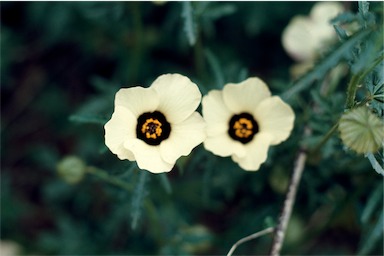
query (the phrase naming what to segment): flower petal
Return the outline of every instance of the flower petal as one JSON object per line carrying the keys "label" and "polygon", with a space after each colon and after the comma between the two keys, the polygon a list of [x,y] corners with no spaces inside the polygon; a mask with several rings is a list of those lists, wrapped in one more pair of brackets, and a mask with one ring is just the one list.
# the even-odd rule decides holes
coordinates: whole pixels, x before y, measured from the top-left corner
{"label": "flower petal", "polygon": [[183,76],[179,74],[167,74],[159,77],[155,80],[151,86],[158,94],[160,99],[159,104],[159,110],[166,116],[167,120],[171,123],[178,123],[183,121],[189,117],[197,108],[200,103],[201,99],[201,94],[196,84],[191,81],[188,77]]}
{"label": "flower petal", "polygon": [[176,160],[181,156],[185,156],[190,154],[193,148],[203,142],[206,136],[204,131],[205,123],[203,119],[198,112],[194,112],[190,117],[181,123],[176,124],[172,124],[170,137],[162,142],[160,145],[160,150],[162,158],[167,162],[171,164],[175,164]]}
{"label": "flower petal", "polygon": [[237,141],[236,141],[229,137],[230,136],[226,133],[222,133],[222,134],[211,137],[207,137],[204,142],[204,145],[205,149],[211,152],[216,155],[223,157],[232,156],[230,155],[235,155],[238,157],[244,157],[247,153],[245,148],[244,145]]}
{"label": "flower petal", "polygon": [[316,35],[312,31],[316,25],[307,17],[301,16],[295,16],[288,25],[283,32],[282,37],[282,44],[284,48],[291,57],[298,61],[306,61],[313,60],[316,55],[316,49],[318,45]]}
{"label": "flower petal", "polygon": [[335,2],[317,2],[312,8],[310,14],[310,18],[320,24],[325,24],[332,28],[333,28],[330,22],[330,20],[334,18],[344,10],[344,9],[341,3]]}
{"label": "flower petal", "polygon": [[146,112],[152,112],[156,110],[159,104],[159,97],[156,92],[156,91],[151,88],[145,88],[137,86],[138,87],[124,88],[120,89],[116,94],[115,99],[115,106],[120,106],[124,107],[129,110],[133,113],[135,117],[137,117]]}
{"label": "flower petal", "polygon": [[116,106],[111,118],[104,126],[105,130],[105,143],[108,148],[122,160],[127,159],[131,161],[135,160],[134,155],[128,150],[123,146],[124,142],[128,139],[136,137],[136,126],[137,120],[133,114],[128,110],[124,107]]}
{"label": "flower petal", "polygon": [[236,84],[230,83],[225,85],[223,89],[223,99],[227,107],[233,112],[237,114],[244,112],[248,112],[252,113],[255,108],[262,100],[270,96],[271,94],[267,86],[260,78],[254,77],[255,78],[250,78],[240,83]]}
{"label": "flower petal", "polygon": [[273,96],[273,97],[266,99],[260,103],[256,110],[255,109],[254,115],[258,123],[260,132],[270,133],[273,137],[270,145],[275,145],[280,143],[288,138],[293,128],[295,115],[291,107],[280,99],[281,98],[277,96]]}
{"label": "flower petal", "polygon": [[137,162],[139,168],[147,170],[153,173],[160,173],[167,172],[171,171],[174,165],[166,162],[163,160],[160,154],[160,146],[151,146],[147,144],[143,141],[139,139],[131,139],[124,142],[124,147],[129,150],[133,153]]}
{"label": "flower petal", "polygon": [[246,149],[247,153],[244,157],[240,157],[236,155],[232,155],[232,160],[240,165],[240,167],[247,171],[257,171],[262,163],[267,159],[269,145],[272,138],[269,134],[265,133],[258,133],[250,143],[246,145]]}
{"label": "flower petal", "polygon": [[231,111],[227,108],[225,104],[222,96],[222,92],[217,90],[211,90],[207,95],[203,97],[202,102],[202,111],[205,122],[206,120],[207,126],[206,131],[208,136],[213,136],[224,133],[228,130],[228,126],[230,119],[232,115]]}
{"label": "flower petal", "polygon": [[203,116],[206,122],[210,124],[213,123],[228,123],[230,119],[232,114],[225,104],[223,99],[223,95],[222,91],[216,90],[211,90],[207,95],[203,97],[202,102],[202,110]]}

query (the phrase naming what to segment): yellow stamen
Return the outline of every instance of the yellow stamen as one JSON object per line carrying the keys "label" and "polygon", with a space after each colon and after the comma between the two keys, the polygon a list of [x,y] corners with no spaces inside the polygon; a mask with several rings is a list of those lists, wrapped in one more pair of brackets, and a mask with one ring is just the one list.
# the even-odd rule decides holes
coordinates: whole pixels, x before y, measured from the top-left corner
{"label": "yellow stamen", "polygon": [[148,139],[150,138],[155,139],[160,136],[161,136],[162,132],[162,128],[161,127],[162,125],[160,121],[156,119],[150,118],[145,121],[145,122],[142,126],[141,131]]}
{"label": "yellow stamen", "polygon": [[251,121],[245,118],[240,118],[238,121],[237,120],[233,126],[233,127],[235,131],[235,135],[240,138],[247,138],[253,134],[253,125]]}

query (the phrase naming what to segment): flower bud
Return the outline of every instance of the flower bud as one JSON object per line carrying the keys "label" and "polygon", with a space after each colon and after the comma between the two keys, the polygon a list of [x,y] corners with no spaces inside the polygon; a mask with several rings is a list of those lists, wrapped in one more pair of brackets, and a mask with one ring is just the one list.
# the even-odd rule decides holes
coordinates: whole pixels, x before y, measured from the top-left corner
{"label": "flower bud", "polygon": [[339,126],[340,136],[344,144],[349,148],[361,154],[366,153],[373,153],[379,150],[383,143],[384,139],[384,125],[383,121],[368,109],[367,107],[363,106],[349,111],[343,114],[340,119]]}
{"label": "flower bud", "polygon": [[71,184],[74,184],[79,182],[83,177],[86,171],[86,166],[84,162],[79,158],[75,156],[67,156],[58,163],[57,167],[57,171],[60,176],[67,182]]}

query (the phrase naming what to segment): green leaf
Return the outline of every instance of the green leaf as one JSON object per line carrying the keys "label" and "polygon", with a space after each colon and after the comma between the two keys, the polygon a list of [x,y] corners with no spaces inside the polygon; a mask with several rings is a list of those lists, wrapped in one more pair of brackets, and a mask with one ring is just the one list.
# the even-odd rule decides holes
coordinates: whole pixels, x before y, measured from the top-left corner
{"label": "green leaf", "polygon": [[358,6],[359,14],[360,14],[364,17],[366,17],[368,15],[369,11],[369,2],[367,1],[360,1],[358,2]]}
{"label": "green leaf", "polygon": [[344,41],[348,39],[348,36],[346,32],[341,26],[337,25],[333,25],[335,30],[337,34],[341,40],[342,41]]}
{"label": "green leaf", "polygon": [[197,38],[197,25],[195,21],[194,12],[193,8],[190,1],[184,1],[186,2],[182,2],[182,11],[181,15],[184,20],[184,30],[186,34],[188,41],[190,45],[191,46],[195,45]]}
{"label": "green leaf", "polygon": [[95,124],[99,124],[103,125],[109,120],[104,117],[92,115],[78,115],[74,114],[69,117],[69,120],[73,122],[84,123]]}
{"label": "green leaf", "polygon": [[354,49],[354,47],[362,41],[366,39],[366,37],[370,35],[371,31],[368,29],[355,34],[342,44],[336,49],[323,59],[310,71],[293,84],[290,89],[285,92],[282,96],[283,99],[288,100],[289,98],[303,90],[307,89],[314,81],[322,79],[330,69],[336,66],[341,61],[346,59],[350,56],[350,52]]}
{"label": "green leaf", "polygon": [[139,180],[137,185],[135,188],[133,195],[131,207],[132,207],[131,218],[132,218],[131,227],[133,230],[136,229],[139,220],[141,216],[141,212],[143,204],[144,201],[146,196],[148,195],[148,191],[146,189],[147,179],[148,175],[148,171],[142,170],[141,172],[140,170]]}
{"label": "green leaf", "polygon": [[171,194],[172,192],[172,187],[170,182],[166,174],[164,173],[160,173],[162,174],[156,175],[159,177],[161,184],[164,188],[167,194]]}
{"label": "green leaf", "polygon": [[355,19],[357,19],[355,14],[351,12],[344,12],[339,15],[331,20],[331,23],[334,24],[339,24],[350,23],[357,20]]}
{"label": "green leaf", "polygon": [[235,13],[237,9],[236,8],[233,4],[229,4],[219,3],[221,4],[213,5],[213,6],[208,8],[208,10],[204,12],[204,17],[206,17],[214,21],[222,17]]}
{"label": "green leaf", "polygon": [[360,249],[358,253],[358,255],[366,255],[371,253],[376,245],[382,241],[384,230],[384,211],[382,210],[376,223],[370,231],[367,237],[363,240],[363,244]]}
{"label": "green leaf", "polygon": [[217,58],[216,57],[209,49],[206,49],[204,52],[206,56],[208,62],[211,67],[213,74],[215,78],[216,84],[216,88],[221,89],[224,85],[225,81],[222,69]]}
{"label": "green leaf", "polygon": [[377,207],[377,206],[381,205],[381,204],[383,197],[383,184],[381,183],[379,183],[377,187],[375,189],[369,196],[369,198],[363,211],[361,217],[361,221],[363,225],[366,225],[370,219],[374,211]]}

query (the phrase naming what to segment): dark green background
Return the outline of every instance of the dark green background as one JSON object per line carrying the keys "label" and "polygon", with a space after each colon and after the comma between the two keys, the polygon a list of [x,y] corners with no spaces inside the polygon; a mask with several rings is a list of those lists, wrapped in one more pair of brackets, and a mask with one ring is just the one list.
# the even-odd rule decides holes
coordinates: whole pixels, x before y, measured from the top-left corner
{"label": "dark green background", "polygon": [[[173,2],[157,5],[152,2],[1,2],[1,240],[12,240],[21,245],[23,254],[53,255],[206,254],[226,254],[236,240],[276,223],[285,195],[285,190],[300,144],[317,142],[334,123],[344,108],[346,80],[330,98],[323,99],[329,108],[317,117],[310,110],[314,101],[307,90],[290,102],[296,113],[295,129],[289,140],[270,149],[268,161],[256,172],[244,172],[228,158],[219,158],[204,150],[200,144],[189,157],[181,158],[174,170],[167,175],[169,183],[160,175],[148,175],[139,205],[135,204],[136,190],[128,192],[88,175],[79,184],[69,185],[56,174],[56,165],[66,155],[76,155],[88,165],[100,168],[136,187],[141,172],[135,169],[135,164],[120,161],[104,145],[103,123],[112,114],[114,93],[120,88],[138,85],[149,86],[158,75],[177,72],[189,77],[198,84],[203,94],[228,82],[238,82],[250,76],[258,76],[269,84],[274,95],[288,90],[291,80],[288,68],[294,63],[281,46],[281,33],[295,14],[308,14],[314,2],[193,2],[198,39],[194,46],[189,45],[182,16],[183,2]],[[346,151],[335,135],[318,154],[310,156],[299,190],[283,253],[305,255],[351,255],[362,251],[369,254],[382,254],[382,230],[377,232],[382,200],[382,178],[373,171],[367,159]],[[271,234],[238,247],[237,254],[267,254],[272,240]],[[306,122],[315,130],[311,141],[300,141]],[[356,11],[358,2],[345,3],[346,8]],[[135,230],[130,226],[136,213],[140,216]]]}

